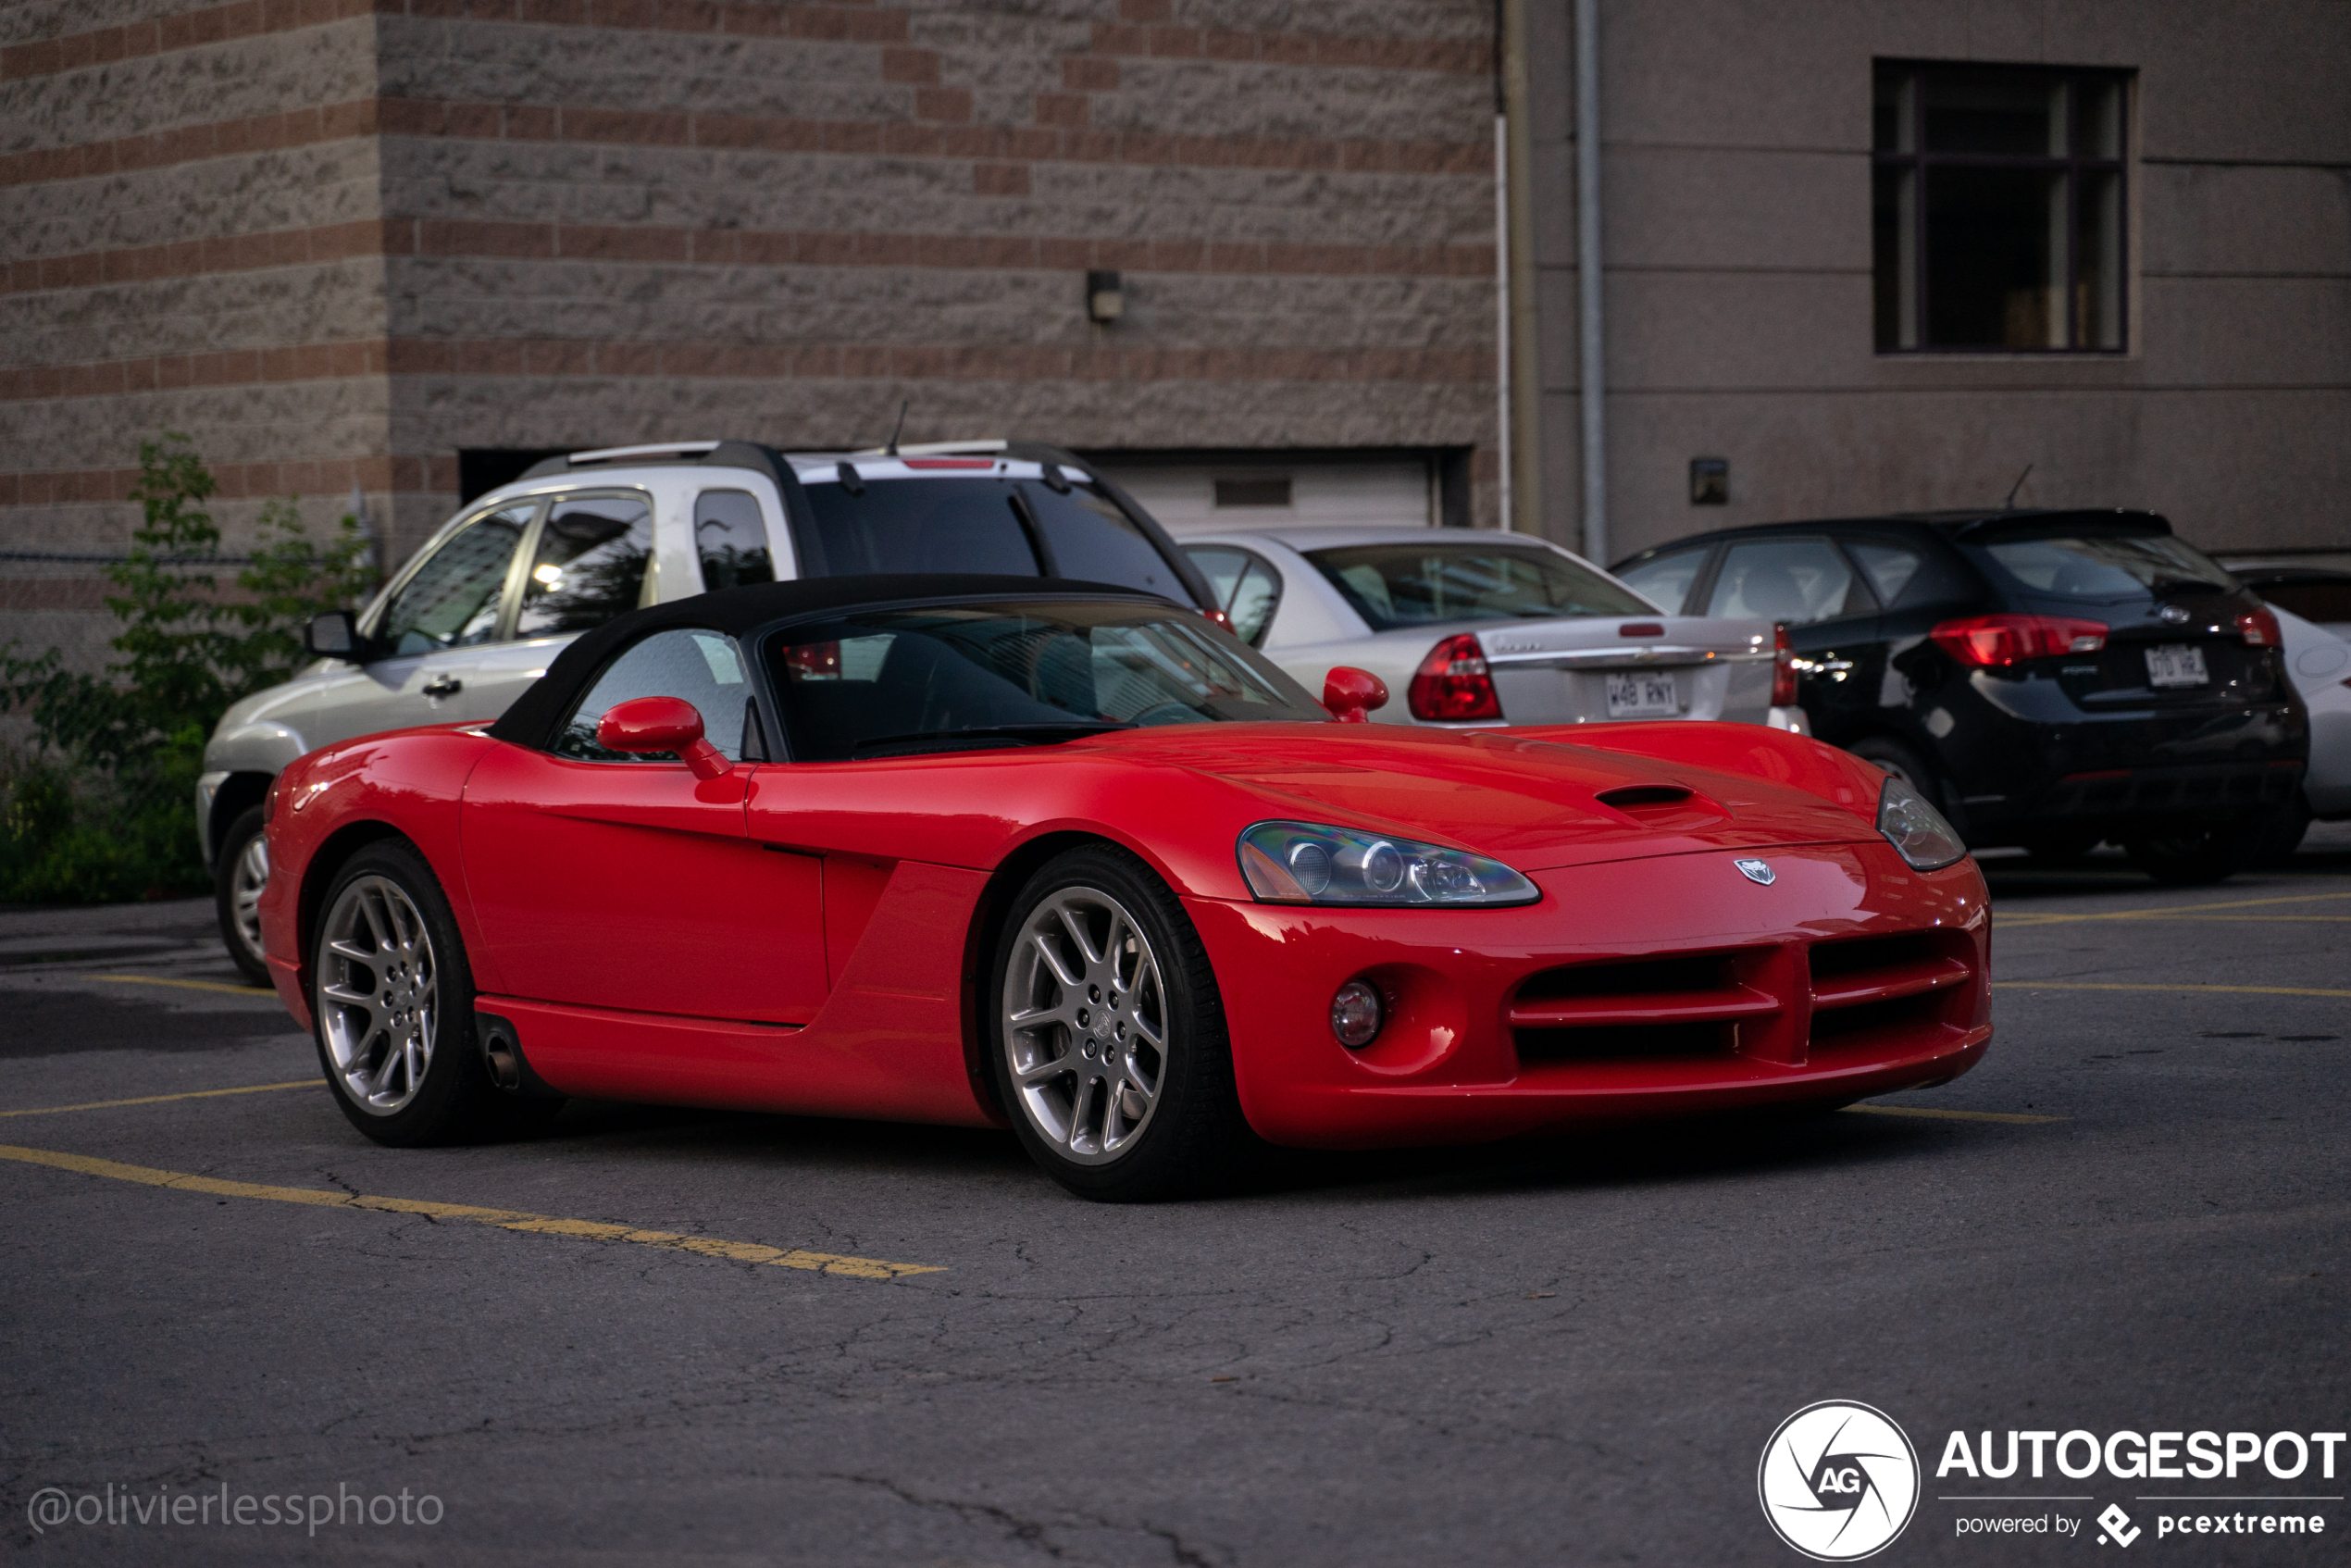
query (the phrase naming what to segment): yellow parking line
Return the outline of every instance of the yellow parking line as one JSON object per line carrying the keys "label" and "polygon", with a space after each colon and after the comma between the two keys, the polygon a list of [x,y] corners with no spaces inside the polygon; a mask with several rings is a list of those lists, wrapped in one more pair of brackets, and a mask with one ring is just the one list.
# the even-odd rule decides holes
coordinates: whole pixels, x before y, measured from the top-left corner
{"label": "yellow parking line", "polygon": [[2302,902],[2351,900],[2351,892],[2325,893],[2219,902],[2186,906],[2167,906],[2146,909],[2075,913],[2034,911],[2019,911],[2003,915],[1996,909],[1994,921],[2012,927],[2103,920],[2147,919],[2176,915],[2203,916],[2209,912]]}
{"label": "yellow parking line", "polygon": [[728,1259],[856,1277],[887,1279],[944,1269],[727,1240],[713,1238],[639,1229],[628,1226],[565,1219],[513,1211],[221,1180],[51,1151],[0,1145],[1,1159],[185,1191],[318,1206],[341,1206],[476,1223],[511,1230],[621,1241]]}
{"label": "yellow parking line", "polygon": [[157,1103],[200,1098],[229,1096],[319,1086],[323,1081],[315,1077],[287,1082],[152,1096],[51,1107],[0,1111],[0,1118],[84,1111]]}
{"label": "yellow parking line", "polygon": [[153,985],[238,995],[277,996],[273,989],[239,986],[218,982],[159,977],[123,975],[99,975],[88,977],[103,981]]}
{"label": "yellow parking line", "polygon": [[2335,997],[2351,997],[2351,989],[2230,985],[2036,981],[1991,982],[1993,989],[2022,989],[2107,991],[2160,991]]}
{"label": "yellow parking line", "polygon": [[[2152,923],[2337,923],[2351,922],[2351,916],[2324,915],[2204,915],[2151,913],[2142,915],[2133,915],[2132,919]],[[2070,922],[2064,919],[2012,918],[2003,923],[2006,928],[2013,930]]]}
{"label": "yellow parking line", "polygon": [[1900,1116],[2017,1124],[2041,1124],[2061,1122],[2071,1119],[2065,1117],[2004,1113],[1978,1112],[1861,1103],[1844,1107],[1848,1112]]}

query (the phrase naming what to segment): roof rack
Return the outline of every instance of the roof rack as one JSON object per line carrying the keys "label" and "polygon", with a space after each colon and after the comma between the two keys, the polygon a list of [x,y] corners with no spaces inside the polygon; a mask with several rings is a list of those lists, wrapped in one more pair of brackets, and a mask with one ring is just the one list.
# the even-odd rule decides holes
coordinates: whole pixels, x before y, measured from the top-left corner
{"label": "roof rack", "polygon": [[569,454],[563,461],[571,466],[664,455],[678,456],[702,456],[715,451],[721,443],[715,441],[704,441],[636,445],[594,450]]}
{"label": "roof rack", "polygon": [[777,454],[765,446],[738,440],[654,443],[593,450],[547,457],[519,475],[519,481],[558,477],[609,464],[640,467],[701,466],[715,467],[746,467],[767,474],[780,485],[785,483],[785,468]]}
{"label": "roof rack", "polygon": [[894,449],[888,447],[874,447],[853,451],[848,455],[871,457],[994,454],[1005,452],[1013,444],[1004,439],[978,439],[966,441],[901,444]]}

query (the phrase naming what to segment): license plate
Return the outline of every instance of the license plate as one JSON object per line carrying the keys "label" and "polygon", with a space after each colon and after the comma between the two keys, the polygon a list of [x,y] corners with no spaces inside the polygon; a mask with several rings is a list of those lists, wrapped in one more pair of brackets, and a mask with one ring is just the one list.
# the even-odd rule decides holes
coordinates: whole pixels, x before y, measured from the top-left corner
{"label": "license plate", "polygon": [[1680,711],[1676,678],[1671,673],[1633,672],[1606,674],[1607,714],[1610,718],[1666,717],[1676,716]]}
{"label": "license plate", "polygon": [[2209,683],[2203,650],[2194,645],[2162,645],[2147,649],[2145,653],[2151,687],[2158,688],[2201,686]]}

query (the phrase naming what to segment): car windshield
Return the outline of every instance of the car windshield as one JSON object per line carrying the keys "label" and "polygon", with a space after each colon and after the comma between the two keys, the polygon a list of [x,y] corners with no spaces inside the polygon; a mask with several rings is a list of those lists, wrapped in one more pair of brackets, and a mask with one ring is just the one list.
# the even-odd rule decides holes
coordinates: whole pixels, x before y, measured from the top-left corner
{"label": "car windshield", "polygon": [[1191,594],[1160,550],[1106,494],[1083,482],[1051,487],[1039,480],[1008,479],[985,473],[955,478],[868,478],[854,489],[831,479],[804,485],[813,524],[797,536],[811,575],[943,572],[1057,577],[1117,585],[1185,602]]}
{"label": "car windshield", "polygon": [[1118,728],[1225,721],[1321,721],[1328,717],[1307,692],[1268,662],[1187,613],[1143,604],[1045,601],[880,610],[793,626],[768,639],[764,654],[781,703],[794,761],[830,761],[1046,742]]}
{"label": "car windshield", "polygon": [[1575,616],[1656,616],[1655,607],[1571,558],[1536,547],[1431,541],[1326,548],[1304,553],[1375,632],[1429,623]]}
{"label": "car windshield", "polygon": [[2113,533],[1996,539],[1980,547],[2011,578],[2030,590],[2053,596],[2092,599],[2142,598],[2169,591],[2231,591],[2239,586],[2228,572],[2196,550],[2170,535]]}

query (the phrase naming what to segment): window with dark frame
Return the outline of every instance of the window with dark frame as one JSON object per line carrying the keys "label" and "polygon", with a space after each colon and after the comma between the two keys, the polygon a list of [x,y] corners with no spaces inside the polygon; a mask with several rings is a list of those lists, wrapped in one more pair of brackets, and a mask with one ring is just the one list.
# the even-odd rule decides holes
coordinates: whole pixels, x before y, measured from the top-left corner
{"label": "window with dark frame", "polygon": [[1876,345],[1879,352],[2114,353],[2124,349],[2126,73],[2108,71],[1878,62],[1875,68],[1873,111],[1873,227]]}

